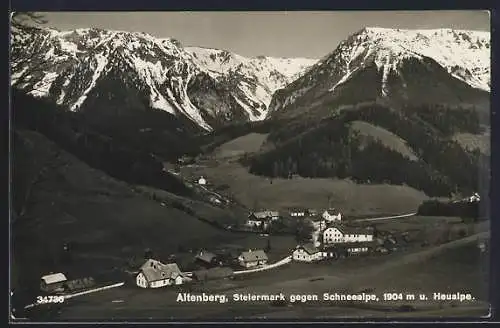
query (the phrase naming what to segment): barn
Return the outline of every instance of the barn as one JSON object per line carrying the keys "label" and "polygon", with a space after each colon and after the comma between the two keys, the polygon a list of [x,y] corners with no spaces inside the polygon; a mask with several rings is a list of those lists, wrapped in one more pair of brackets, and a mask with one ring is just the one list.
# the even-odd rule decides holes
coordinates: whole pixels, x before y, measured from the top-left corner
{"label": "barn", "polygon": [[40,287],[41,291],[49,293],[57,292],[61,292],[64,291],[64,285],[67,281],[67,280],[66,276],[62,273],[53,273],[55,274],[50,274],[42,276],[41,278]]}

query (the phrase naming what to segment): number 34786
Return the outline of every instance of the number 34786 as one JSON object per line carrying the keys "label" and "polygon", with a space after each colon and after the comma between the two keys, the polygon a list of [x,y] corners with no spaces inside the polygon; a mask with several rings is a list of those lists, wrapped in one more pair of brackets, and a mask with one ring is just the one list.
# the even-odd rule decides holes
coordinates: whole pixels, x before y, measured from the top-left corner
{"label": "number 34786", "polygon": [[60,303],[63,303],[65,299],[64,296],[37,296],[36,302],[39,304]]}

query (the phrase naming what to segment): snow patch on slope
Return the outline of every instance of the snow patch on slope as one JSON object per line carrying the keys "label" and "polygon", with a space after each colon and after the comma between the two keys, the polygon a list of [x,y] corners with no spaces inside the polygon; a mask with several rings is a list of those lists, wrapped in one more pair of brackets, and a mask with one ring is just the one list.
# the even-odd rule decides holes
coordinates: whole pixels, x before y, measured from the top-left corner
{"label": "snow patch on slope", "polygon": [[106,57],[101,54],[97,54],[94,58],[96,59],[96,67],[93,74],[91,83],[83,93],[78,99],[69,109],[73,111],[79,108],[83,103],[86,99],[89,92],[95,87],[97,80],[100,76],[108,62],[108,61],[107,57]]}

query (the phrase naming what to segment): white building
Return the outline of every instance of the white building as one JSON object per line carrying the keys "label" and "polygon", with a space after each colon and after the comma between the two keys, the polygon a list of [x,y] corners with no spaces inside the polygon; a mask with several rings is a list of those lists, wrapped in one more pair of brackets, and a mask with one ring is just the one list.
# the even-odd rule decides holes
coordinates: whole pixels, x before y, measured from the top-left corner
{"label": "white building", "polygon": [[365,228],[353,227],[330,226],[324,230],[322,235],[324,244],[346,243],[363,242],[369,242],[373,241],[373,233]]}
{"label": "white building", "polygon": [[329,210],[325,210],[322,214],[322,216],[326,221],[331,222],[339,222],[343,219],[342,218],[341,212],[335,209],[327,209]]}
{"label": "white building", "polygon": [[198,184],[201,185],[206,185],[207,183],[206,179],[202,176],[198,179]]}
{"label": "white building", "polygon": [[182,274],[182,273],[176,263],[168,264],[164,264],[156,260],[150,259],[140,268],[140,270],[136,277],[136,283],[138,287],[145,288],[157,288],[172,285],[180,285],[184,283],[185,279]]}
{"label": "white building", "polygon": [[256,267],[266,265],[268,260],[267,254],[262,250],[250,250],[246,252],[242,252],[238,259],[239,264],[243,267],[248,268]]}
{"label": "white building", "polygon": [[294,261],[305,262],[312,262],[321,260],[323,258],[322,253],[318,248],[311,244],[303,244],[305,245],[300,245],[296,247],[296,248],[292,253],[292,258]]}
{"label": "white building", "polygon": [[307,210],[305,209],[291,209],[289,212],[290,216],[293,217],[305,217],[307,213]]}

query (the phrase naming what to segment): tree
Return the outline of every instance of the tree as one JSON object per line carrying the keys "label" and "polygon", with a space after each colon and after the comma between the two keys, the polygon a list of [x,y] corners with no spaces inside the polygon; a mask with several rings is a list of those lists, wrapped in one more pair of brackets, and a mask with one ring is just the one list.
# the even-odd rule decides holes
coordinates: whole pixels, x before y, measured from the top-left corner
{"label": "tree", "polygon": [[267,245],[265,249],[265,252],[269,252],[271,249],[271,242],[269,237],[267,240]]}

